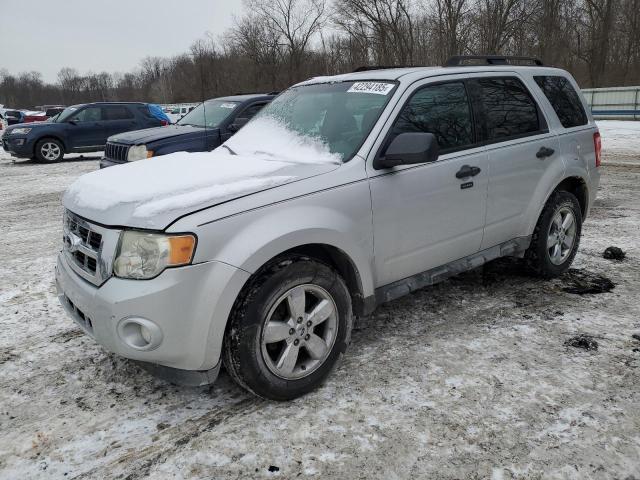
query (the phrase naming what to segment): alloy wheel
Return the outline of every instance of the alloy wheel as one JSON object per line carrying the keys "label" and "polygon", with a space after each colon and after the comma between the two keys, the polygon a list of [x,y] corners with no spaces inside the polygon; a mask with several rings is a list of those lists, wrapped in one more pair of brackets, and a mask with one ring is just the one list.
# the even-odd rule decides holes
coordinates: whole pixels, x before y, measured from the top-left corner
{"label": "alloy wheel", "polygon": [[40,152],[41,150],[42,157],[49,161],[55,161],[60,157],[61,151],[60,147],[56,143],[50,142],[45,142],[41,147]]}
{"label": "alloy wheel", "polygon": [[271,372],[278,377],[288,380],[300,379],[315,371],[326,361],[336,340],[338,326],[337,307],[332,297],[325,289],[313,284],[295,286],[283,294],[272,306],[265,321],[261,338],[261,349],[264,361]]}
{"label": "alloy wheel", "polygon": [[551,262],[555,265],[561,265],[570,256],[576,240],[576,220],[573,211],[567,207],[561,207],[555,214],[550,224],[547,239],[547,251]]}

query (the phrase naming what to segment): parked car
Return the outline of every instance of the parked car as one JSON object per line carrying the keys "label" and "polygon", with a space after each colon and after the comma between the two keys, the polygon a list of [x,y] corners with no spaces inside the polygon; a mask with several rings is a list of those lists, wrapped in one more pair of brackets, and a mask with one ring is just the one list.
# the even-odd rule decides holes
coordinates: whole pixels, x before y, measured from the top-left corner
{"label": "parked car", "polygon": [[108,137],[121,132],[164,125],[168,123],[154,116],[149,104],[141,103],[129,103],[106,102],[84,104],[68,107],[52,121],[13,125],[6,129],[2,137],[3,148],[14,156],[25,158],[35,158],[42,162],[55,162],[61,160],[65,153],[78,153],[103,151]]}
{"label": "parked car", "polygon": [[67,107],[61,106],[47,106],[45,109],[45,115],[47,118],[51,118],[62,112]]}
{"label": "parked car", "polygon": [[178,123],[167,128],[156,128],[119,134],[108,139],[105,149],[105,156],[100,163],[101,168],[181,151],[193,152],[208,151],[217,147],[229,138],[275,97],[273,95],[239,95],[208,100],[183,117]]}
{"label": "parked car", "polygon": [[5,110],[4,115],[9,125],[13,125],[24,122],[24,115],[22,111],[18,110]]}
{"label": "parked car", "polygon": [[521,257],[533,272],[548,279],[567,271],[578,249],[582,224],[596,198],[601,151],[599,131],[573,78],[564,70],[539,66],[513,66],[509,57],[473,57],[485,64],[465,65],[466,58],[454,58],[443,68],[399,68],[314,78],[288,89],[262,110],[248,125],[212,153],[179,154],[90,173],[80,178],[65,192],[64,247],[57,260],[56,281],[61,303],[84,331],[108,350],[140,362],[154,373],[188,385],[214,382],[223,360],[227,371],[240,385],[259,396],[280,400],[301,396],[320,384],[349,345],[353,317],[369,315],[376,306],[504,255]]}
{"label": "parked car", "polygon": [[22,123],[26,123],[39,122],[46,121],[48,118],[45,112],[39,111],[23,111],[24,116],[22,122]]}

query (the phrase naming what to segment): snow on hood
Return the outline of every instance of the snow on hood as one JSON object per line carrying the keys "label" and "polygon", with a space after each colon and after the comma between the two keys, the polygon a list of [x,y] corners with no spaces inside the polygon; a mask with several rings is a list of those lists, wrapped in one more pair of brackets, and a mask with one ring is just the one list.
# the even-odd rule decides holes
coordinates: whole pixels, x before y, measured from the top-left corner
{"label": "snow on hood", "polygon": [[[273,147],[280,144],[284,153],[277,158],[274,153],[259,152],[241,154],[235,150],[247,152],[251,150],[242,143],[234,142],[235,156],[224,146],[211,152],[191,153],[182,152],[104,169],[81,176],[66,191],[63,198],[64,206],[75,213],[96,222],[108,225],[124,225],[133,227],[163,229],[179,216],[236,198],[335,169],[339,161],[320,143],[315,146],[309,141],[286,129],[274,132],[275,126],[263,124],[265,130],[272,130],[260,134],[265,143],[259,147]],[[286,144],[268,139],[276,135],[289,136],[290,143]]]}
{"label": "snow on hood", "polygon": [[317,138],[302,135],[289,129],[274,118],[269,116],[262,116],[254,119],[227,141],[224,144],[239,154],[258,154],[272,156],[281,160],[299,163],[328,163],[341,164],[342,160],[339,154],[329,152],[327,145]]}

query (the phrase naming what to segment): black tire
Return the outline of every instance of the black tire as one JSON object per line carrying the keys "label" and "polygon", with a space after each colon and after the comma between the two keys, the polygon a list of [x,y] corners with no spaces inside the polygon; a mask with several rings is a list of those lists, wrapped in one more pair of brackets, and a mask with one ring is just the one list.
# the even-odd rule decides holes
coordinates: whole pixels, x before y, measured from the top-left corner
{"label": "black tire", "polygon": [[38,162],[45,163],[53,163],[61,161],[64,156],[64,147],[61,142],[56,139],[50,138],[43,138],[36,143],[35,152],[35,157]]}
{"label": "black tire", "polygon": [[[528,268],[531,272],[544,278],[555,278],[568,270],[577,252],[580,240],[582,223],[582,215],[580,205],[577,199],[573,194],[566,191],[555,191],[548,200],[541,213],[532,236],[532,241],[525,254],[525,261]],[[575,239],[570,250],[560,264],[552,262],[550,248],[546,248],[552,221],[559,212],[568,210],[572,211],[575,221]]]}
{"label": "black tire", "polygon": [[[317,260],[302,256],[290,256],[278,258],[257,272],[236,301],[225,332],[223,358],[226,369],[234,380],[240,385],[257,396],[274,400],[290,400],[305,394],[319,386],[332,370],[342,353],[344,353],[350,341],[353,320],[350,294],[344,281],[333,268]],[[264,358],[262,340],[263,330],[268,320],[269,314],[287,292],[293,288],[301,285],[310,285],[319,287],[332,298],[336,313],[332,318],[337,327],[332,345],[328,350],[328,356],[321,362],[306,376],[296,379],[281,378],[271,370]]]}

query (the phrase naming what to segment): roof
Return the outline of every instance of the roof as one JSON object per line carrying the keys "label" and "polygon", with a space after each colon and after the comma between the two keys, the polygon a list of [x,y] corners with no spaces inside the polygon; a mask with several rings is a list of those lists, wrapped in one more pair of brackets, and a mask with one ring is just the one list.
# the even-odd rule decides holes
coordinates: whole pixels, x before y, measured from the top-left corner
{"label": "roof", "polygon": [[555,74],[564,73],[565,70],[549,67],[505,65],[493,66],[485,65],[479,66],[472,65],[468,66],[444,67],[413,67],[382,69],[361,71],[331,76],[325,76],[315,77],[299,83],[296,85],[302,85],[322,83],[329,83],[349,81],[364,81],[379,80],[398,81],[402,83],[409,83],[424,78],[460,74],[494,72],[505,72],[528,73],[535,72],[541,74]]}

